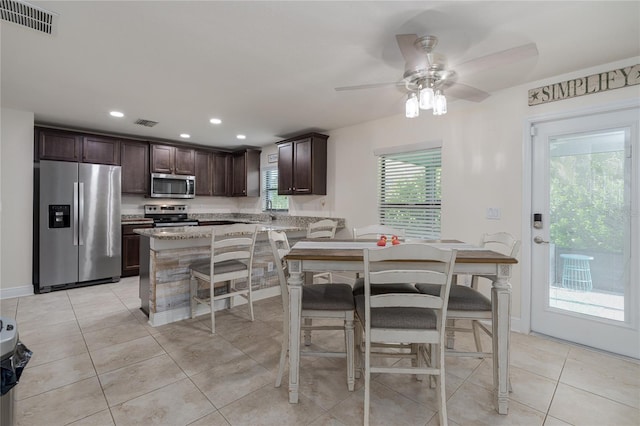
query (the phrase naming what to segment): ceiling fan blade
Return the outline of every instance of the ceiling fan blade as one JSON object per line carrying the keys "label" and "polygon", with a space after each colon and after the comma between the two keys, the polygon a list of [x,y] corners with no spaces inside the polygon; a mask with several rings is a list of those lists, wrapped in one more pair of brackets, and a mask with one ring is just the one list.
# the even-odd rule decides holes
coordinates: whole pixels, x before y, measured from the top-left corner
{"label": "ceiling fan blade", "polygon": [[[444,92],[446,96],[451,96],[458,99],[466,100],[474,102],[480,102],[484,100],[490,96],[490,94],[479,89],[460,83],[453,82],[450,86],[446,88],[445,92]],[[446,82],[442,86],[444,89],[447,85]]]}
{"label": "ceiling fan blade", "polygon": [[416,48],[415,43],[418,38],[417,34],[397,34],[396,37],[397,43],[408,67],[414,67],[425,62],[426,58],[424,53]]}
{"label": "ceiling fan blade", "polygon": [[530,57],[534,57],[538,55],[537,47],[535,43],[530,43],[508,49],[498,52],[477,58],[459,64],[454,67],[460,74],[472,74],[516,62]]}
{"label": "ceiling fan blade", "polygon": [[349,86],[337,87],[333,90],[338,91],[344,91],[355,90],[368,89],[386,87],[390,87],[397,86],[395,87],[404,86],[404,82],[393,82],[389,83],[376,83],[359,85]]}

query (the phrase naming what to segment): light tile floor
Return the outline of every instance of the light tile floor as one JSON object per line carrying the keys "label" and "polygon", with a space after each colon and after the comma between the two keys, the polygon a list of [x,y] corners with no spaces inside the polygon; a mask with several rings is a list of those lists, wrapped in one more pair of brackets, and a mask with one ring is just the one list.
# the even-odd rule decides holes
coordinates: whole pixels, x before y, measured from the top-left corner
{"label": "light tile floor", "polygon": [[[1,301],[1,315],[17,318],[21,340],[35,353],[15,391],[17,425],[358,425],[363,421],[363,380],[358,380],[355,392],[347,392],[344,360],[303,357],[301,365],[301,392],[299,405],[288,404],[286,376],[282,388],[274,388],[282,331],[280,297],[255,302],[256,322],[248,322],[246,305],[219,313],[216,318],[216,336],[209,334],[207,316],[155,328],[148,326],[139,306],[137,278],[127,278],[117,283]],[[467,358],[447,359],[446,385],[450,425],[640,425],[640,363],[635,361],[540,337],[512,333],[512,391],[509,415],[501,416],[494,411],[492,400],[492,368],[490,362]],[[434,390],[409,376],[379,375],[373,381],[371,423],[378,425],[438,425],[437,404]],[[344,343],[340,332],[314,336],[314,344],[337,347]],[[471,345],[470,337],[461,335],[456,343],[462,347]]]}

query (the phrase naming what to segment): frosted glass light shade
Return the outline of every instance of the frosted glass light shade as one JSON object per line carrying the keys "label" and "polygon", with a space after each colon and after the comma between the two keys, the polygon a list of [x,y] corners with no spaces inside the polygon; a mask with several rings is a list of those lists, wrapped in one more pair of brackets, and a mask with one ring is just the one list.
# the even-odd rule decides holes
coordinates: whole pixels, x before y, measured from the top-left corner
{"label": "frosted glass light shade", "polygon": [[423,110],[427,110],[433,108],[434,102],[434,90],[430,87],[425,87],[420,90],[419,95],[419,107]]}
{"label": "frosted glass light shade", "polygon": [[405,114],[407,118],[414,118],[419,116],[419,102],[416,93],[412,92],[408,96],[405,107]]}
{"label": "frosted glass light shade", "polygon": [[436,115],[443,115],[447,113],[447,103],[446,98],[443,93],[439,90],[438,89],[435,93],[434,99],[433,114]]}

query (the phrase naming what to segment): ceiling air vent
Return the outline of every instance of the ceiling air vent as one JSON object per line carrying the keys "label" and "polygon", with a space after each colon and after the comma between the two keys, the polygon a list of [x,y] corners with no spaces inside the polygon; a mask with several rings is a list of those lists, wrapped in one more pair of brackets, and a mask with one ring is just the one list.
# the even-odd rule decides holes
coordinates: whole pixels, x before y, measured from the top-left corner
{"label": "ceiling air vent", "polygon": [[158,122],[150,120],[142,119],[137,119],[134,124],[143,125],[141,126],[152,127],[159,123]]}
{"label": "ceiling air vent", "polygon": [[0,16],[2,20],[10,22],[38,31],[45,33],[50,35],[54,33],[56,23],[58,15],[49,11],[19,0],[0,0]]}

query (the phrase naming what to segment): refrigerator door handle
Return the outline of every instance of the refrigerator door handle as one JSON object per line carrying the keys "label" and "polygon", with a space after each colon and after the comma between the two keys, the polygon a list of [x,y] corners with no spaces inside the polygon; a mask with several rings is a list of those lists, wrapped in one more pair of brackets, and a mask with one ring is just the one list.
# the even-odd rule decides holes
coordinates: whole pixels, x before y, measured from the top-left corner
{"label": "refrigerator door handle", "polygon": [[73,210],[72,214],[73,218],[73,222],[72,226],[73,232],[73,245],[76,246],[78,245],[78,212],[79,214],[78,207],[78,182],[73,182]]}
{"label": "refrigerator door handle", "polygon": [[78,215],[79,219],[78,224],[78,245],[80,246],[84,245],[84,182],[80,182],[79,184],[78,197],[79,201],[78,206]]}

